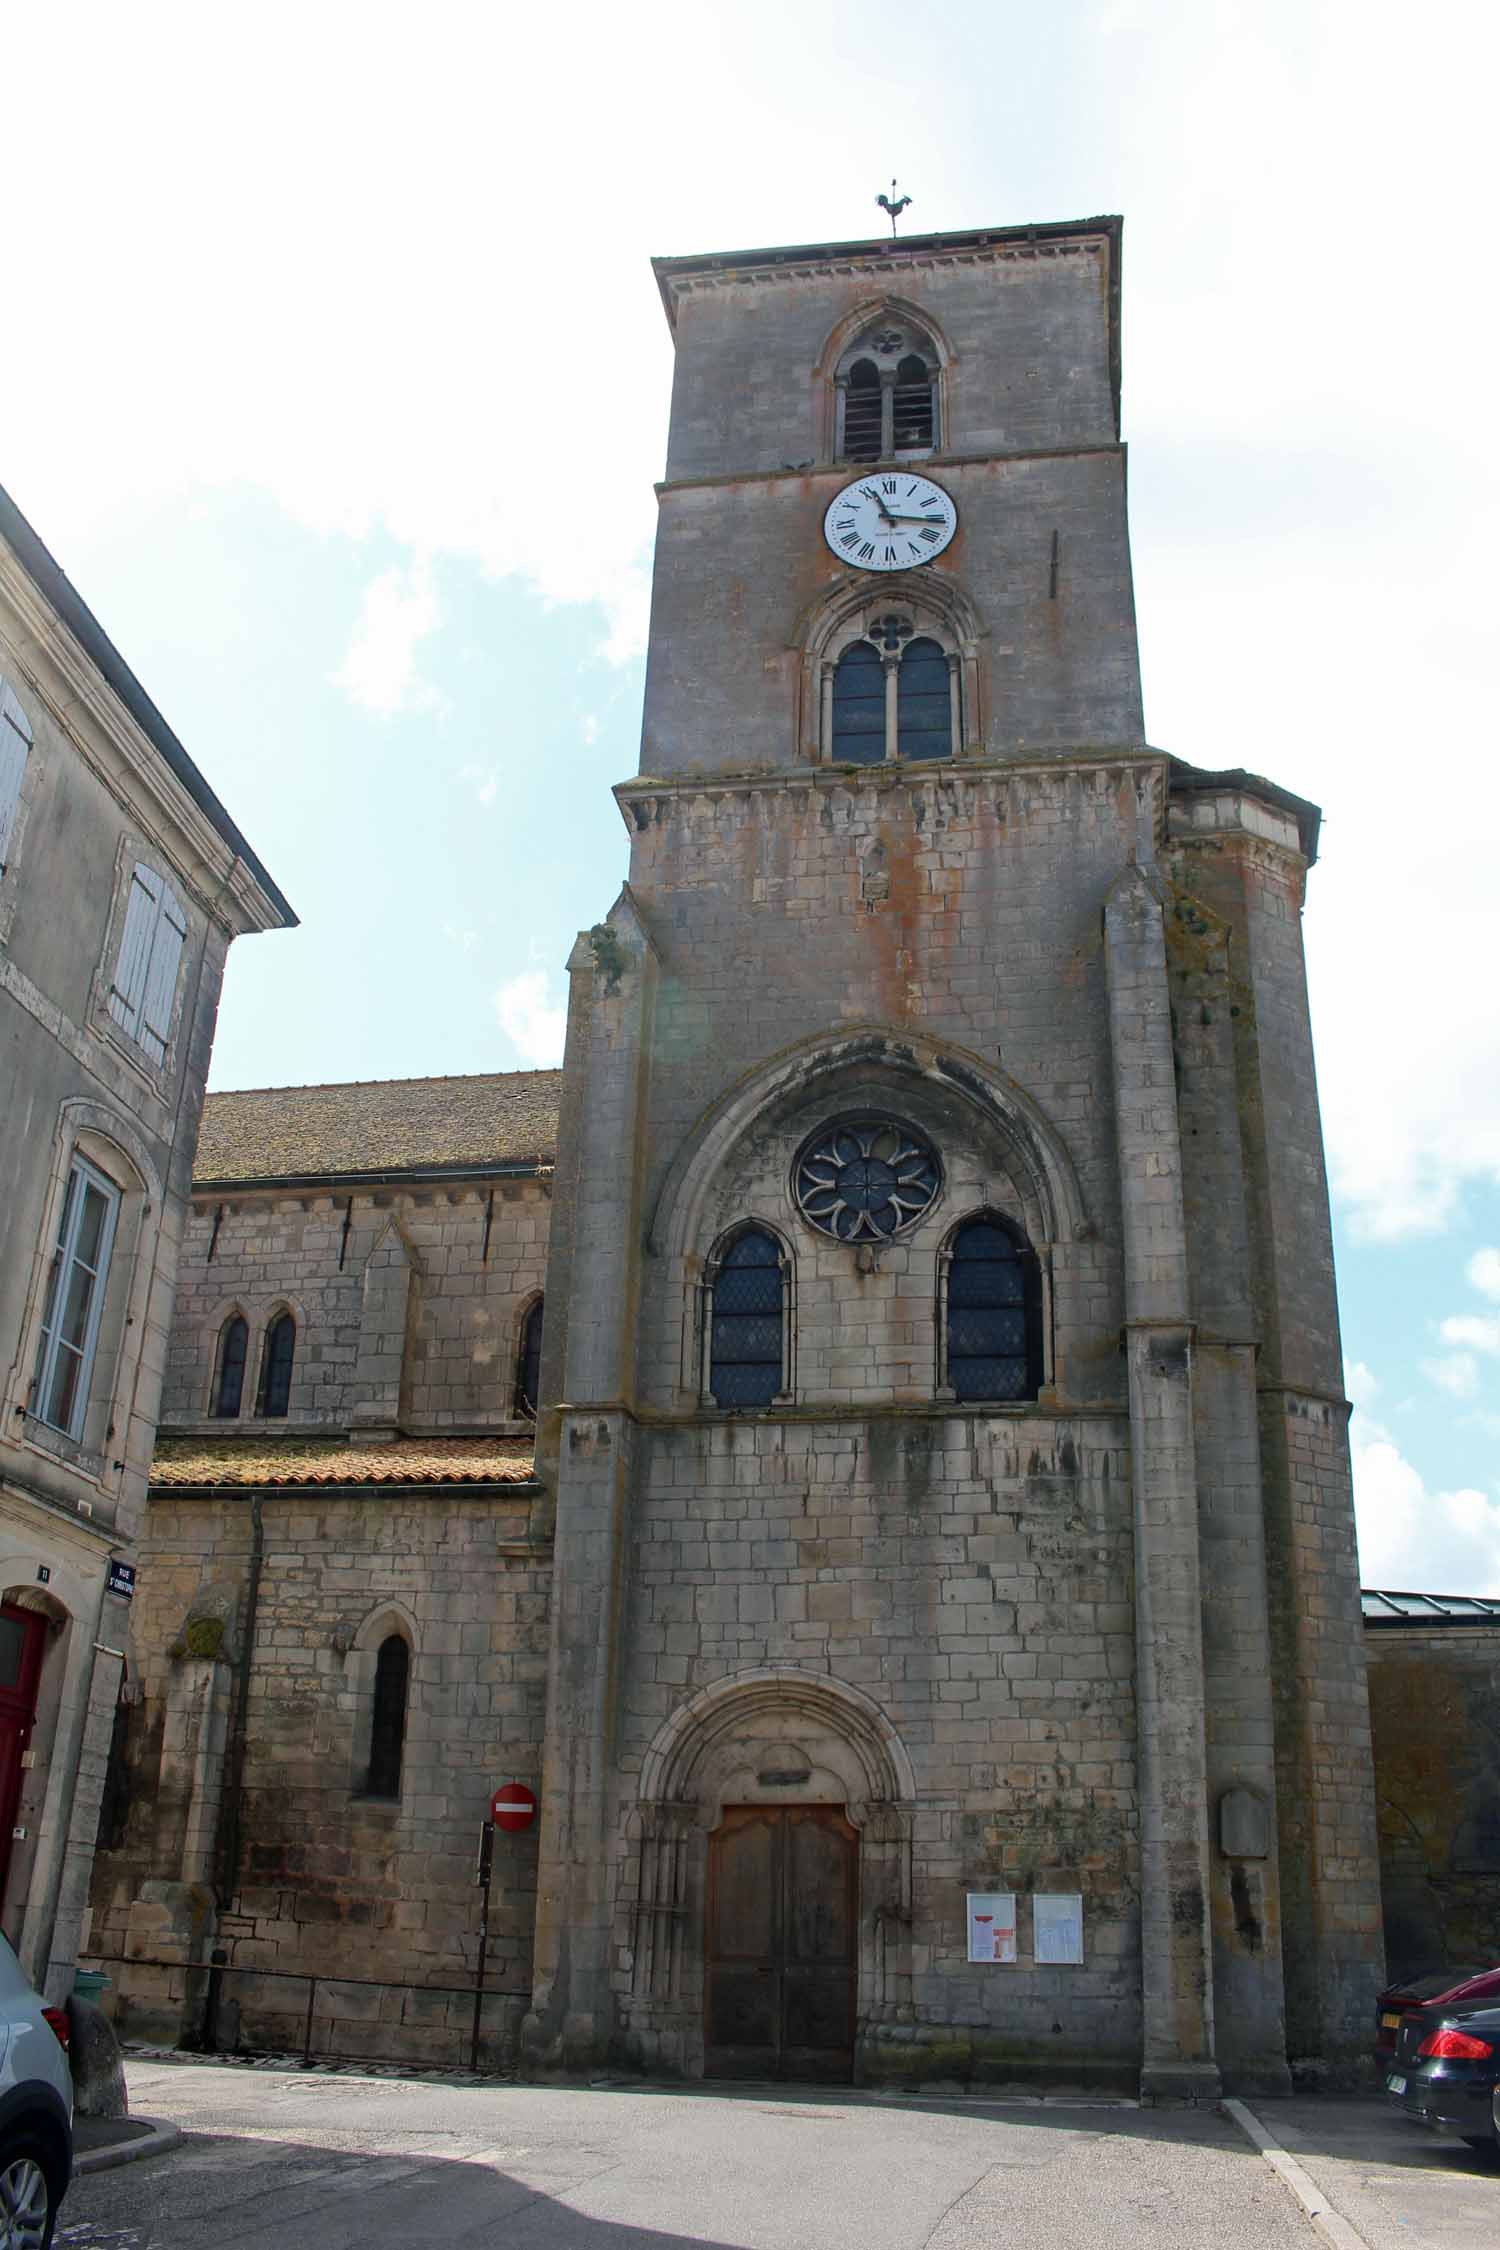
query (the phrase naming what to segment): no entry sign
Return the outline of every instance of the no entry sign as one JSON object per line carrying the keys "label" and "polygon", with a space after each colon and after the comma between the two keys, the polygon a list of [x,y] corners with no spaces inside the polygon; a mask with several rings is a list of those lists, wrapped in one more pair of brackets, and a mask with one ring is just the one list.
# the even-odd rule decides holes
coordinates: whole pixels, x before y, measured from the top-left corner
{"label": "no entry sign", "polygon": [[529,1828],[535,1818],[537,1807],[537,1798],[529,1787],[517,1782],[509,1782],[497,1789],[491,1801],[491,1818],[495,1826],[505,1832],[519,1832]]}

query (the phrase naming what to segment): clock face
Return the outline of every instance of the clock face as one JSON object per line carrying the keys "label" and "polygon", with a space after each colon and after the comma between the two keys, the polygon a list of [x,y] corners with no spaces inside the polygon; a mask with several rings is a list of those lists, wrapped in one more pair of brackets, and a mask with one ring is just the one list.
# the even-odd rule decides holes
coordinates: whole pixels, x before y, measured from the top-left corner
{"label": "clock face", "polygon": [[946,548],[957,531],[957,509],[948,494],[930,480],[904,470],[872,472],[844,487],[825,511],[824,536],[835,556],[856,568],[880,572],[904,571],[929,562]]}

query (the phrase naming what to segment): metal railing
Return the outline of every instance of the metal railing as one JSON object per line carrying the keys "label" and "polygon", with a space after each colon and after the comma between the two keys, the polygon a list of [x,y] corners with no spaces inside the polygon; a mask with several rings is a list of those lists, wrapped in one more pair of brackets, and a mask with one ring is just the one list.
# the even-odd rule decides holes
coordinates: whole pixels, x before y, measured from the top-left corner
{"label": "metal railing", "polygon": [[[197,2016],[199,2027],[194,2044],[184,2051],[218,2053],[224,1978],[234,1977],[304,1984],[308,1987],[303,2026],[301,2066],[306,2069],[321,2061],[406,2061],[411,2058],[395,2055],[340,2053],[329,2047],[314,2053],[313,2041],[319,1987],[355,1987],[473,2001],[473,2016],[467,2035],[467,2069],[477,2073],[483,2006],[487,1998],[502,2002],[515,1997],[479,1981],[457,1985],[422,1984],[407,1980],[367,1978],[324,1971],[315,1973],[233,1964],[219,1948],[207,1962],[171,1961],[145,1957],[112,1956],[90,1951],[86,1961],[106,1969],[168,1971],[187,1980],[204,1980],[197,1995],[187,1983],[188,2017]],[[458,2033],[461,2054],[466,2034]],[[121,1997],[129,2006],[130,1996],[122,1991]],[[233,2052],[253,2051],[236,2046]],[[328,2021],[337,2023],[336,2011]]]}

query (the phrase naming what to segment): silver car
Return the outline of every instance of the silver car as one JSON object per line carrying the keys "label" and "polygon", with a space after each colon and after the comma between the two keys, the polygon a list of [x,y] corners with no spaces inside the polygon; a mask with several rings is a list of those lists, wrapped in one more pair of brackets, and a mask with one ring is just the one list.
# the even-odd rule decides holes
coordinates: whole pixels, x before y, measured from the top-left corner
{"label": "silver car", "polygon": [[69,2023],[65,2008],[46,2006],[26,1981],[11,1946],[0,1936],[0,2243],[8,2250],[48,2250],[72,2167],[73,2090],[67,2051]]}

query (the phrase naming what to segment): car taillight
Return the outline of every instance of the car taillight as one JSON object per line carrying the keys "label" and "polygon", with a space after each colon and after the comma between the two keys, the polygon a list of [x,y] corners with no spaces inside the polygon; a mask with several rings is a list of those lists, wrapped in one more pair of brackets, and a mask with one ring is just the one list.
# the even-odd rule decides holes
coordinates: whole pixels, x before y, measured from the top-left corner
{"label": "car taillight", "polygon": [[43,2008],[41,2012],[45,2021],[53,2031],[63,2049],[68,2050],[70,2034],[70,2022],[65,2008],[48,2006]]}
{"label": "car taillight", "polygon": [[1420,2045],[1417,2051],[1419,2059],[1467,2059],[1478,2060],[1491,2057],[1495,2051],[1492,2044],[1456,2030],[1446,2029],[1431,2033]]}

